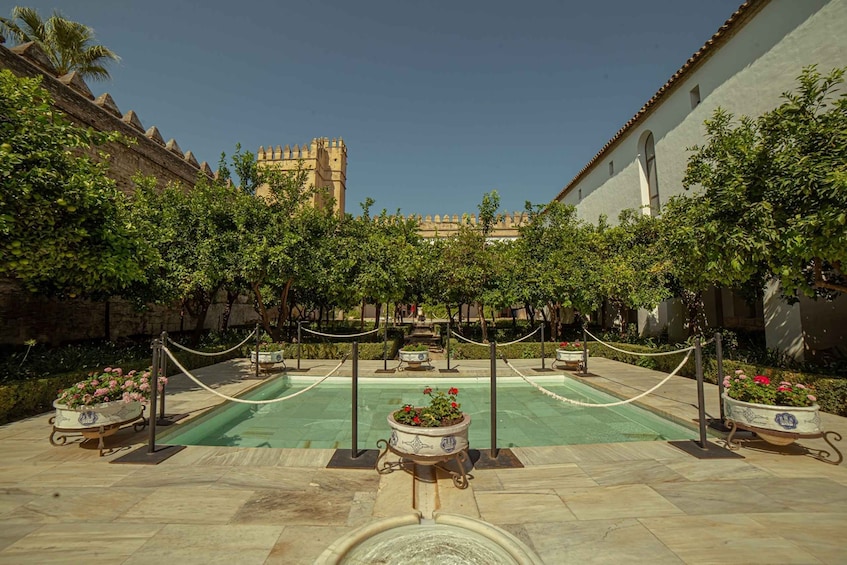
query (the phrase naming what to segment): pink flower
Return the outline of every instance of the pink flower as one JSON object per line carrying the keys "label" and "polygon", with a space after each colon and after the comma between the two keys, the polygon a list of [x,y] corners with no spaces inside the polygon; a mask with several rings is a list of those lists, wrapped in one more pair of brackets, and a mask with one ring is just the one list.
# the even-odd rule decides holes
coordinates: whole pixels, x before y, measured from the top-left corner
{"label": "pink flower", "polygon": [[737,369],[736,371],[735,369],[735,374],[740,375],[744,374],[742,369]]}
{"label": "pink flower", "polygon": [[792,390],[790,386],[786,384],[783,384],[778,387],[778,391],[783,392]]}
{"label": "pink flower", "polygon": [[111,367],[108,367],[104,369],[104,372],[108,373],[113,371]]}
{"label": "pink flower", "polygon": [[816,400],[816,396],[809,394],[811,395],[807,395],[807,399],[813,402],[817,401]]}
{"label": "pink flower", "polygon": [[90,383],[91,385],[96,387],[97,386],[100,384],[99,380],[95,379],[93,379]]}
{"label": "pink flower", "polygon": [[798,383],[796,386],[796,388],[801,389],[806,389],[806,386],[801,383]]}

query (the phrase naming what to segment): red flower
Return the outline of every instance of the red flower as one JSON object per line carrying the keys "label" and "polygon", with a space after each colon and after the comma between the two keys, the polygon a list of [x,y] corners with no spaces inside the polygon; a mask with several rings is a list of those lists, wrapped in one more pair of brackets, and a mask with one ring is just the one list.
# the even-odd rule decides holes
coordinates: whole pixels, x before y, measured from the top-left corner
{"label": "red flower", "polygon": [[459,391],[458,390],[457,388],[453,387],[452,387],[448,390],[448,394],[453,395],[457,395]]}
{"label": "red flower", "polygon": [[413,419],[413,422],[417,424],[420,424],[421,422],[420,418],[417,416],[416,415]]}
{"label": "red flower", "polygon": [[782,386],[778,387],[778,391],[783,392],[792,390],[791,389],[791,387],[787,385],[780,385]]}
{"label": "red flower", "polygon": [[423,390],[423,394],[431,394],[432,390],[432,388],[431,387],[427,387]]}
{"label": "red flower", "polygon": [[754,377],[754,382],[758,383],[759,384],[769,385],[770,383],[770,379],[766,376],[762,375],[758,375]]}
{"label": "red flower", "polygon": [[456,402],[452,402],[451,405],[453,409],[458,408],[458,406]]}
{"label": "red flower", "polygon": [[409,405],[405,405],[403,409],[404,409],[405,412],[410,412],[411,410],[411,406]]}
{"label": "red flower", "polygon": [[569,344],[569,342],[560,342],[560,347],[562,347],[563,348],[568,346]]}

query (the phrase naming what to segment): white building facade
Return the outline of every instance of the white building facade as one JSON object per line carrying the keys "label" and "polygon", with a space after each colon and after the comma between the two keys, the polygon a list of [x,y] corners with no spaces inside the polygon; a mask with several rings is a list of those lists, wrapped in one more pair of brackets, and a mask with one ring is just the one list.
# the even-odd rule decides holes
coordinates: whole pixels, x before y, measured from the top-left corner
{"label": "white building facade", "polygon": [[[705,122],[719,106],[735,115],[759,116],[781,104],[781,93],[796,90],[796,79],[803,67],[814,64],[822,74],[847,63],[847,0],[753,0],[743,3],[714,36],[639,110],[556,197],[559,201],[576,206],[580,218],[593,222],[603,213],[613,222],[622,210],[632,208],[656,215],[669,197],[684,192],[682,181],[690,152],[686,148],[705,142]],[[765,329],[767,346],[796,356],[847,355],[847,297],[842,296],[832,302],[802,300],[792,307],[779,298],[778,288],[768,288],[762,305],[750,306],[727,291],[709,293],[705,305],[710,324],[749,329]],[[640,312],[638,318],[640,332],[654,335],[666,329],[672,338],[683,335],[684,312],[671,301],[652,312]]]}

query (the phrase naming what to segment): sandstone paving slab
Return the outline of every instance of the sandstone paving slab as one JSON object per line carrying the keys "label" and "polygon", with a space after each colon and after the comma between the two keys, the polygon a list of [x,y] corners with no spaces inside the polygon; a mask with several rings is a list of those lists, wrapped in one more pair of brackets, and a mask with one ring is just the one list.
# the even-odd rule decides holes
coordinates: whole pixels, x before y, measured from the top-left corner
{"label": "sandstone paving slab", "polygon": [[631,461],[623,465],[619,463],[599,463],[585,462],[578,465],[596,485],[607,486],[629,484],[686,481],[685,477],[672,469],[670,465],[666,465],[652,460],[644,460],[642,461]]}
{"label": "sandstone paving slab", "polygon": [[684,562],[663,544],[635,518],[620,518],[559,523],[541,520],[523,525],[538,555],[548,564],[570,563],[591,564],[648,563],[652,565],[676,565]]}
{"label": "sandstone paving slab", "polygon": [[23,480],[32,475],[37,474],[55,468],[59,463],[32,463],[24,462],[4,463],[0,468],[0,488],[16,486]]}
{"label": "sandstone paving slab", "polygon": [[230,565],[261,565],[265,562],[275,545],[284,527],[264,525],[213,525],[171,524],[163,527],[140,548],[133,553],[122,565],[146,565],[152,563],[173,563],[181,565],[209,565],[213,564]]}
{"label": "sandstone paving slab", "polygon": [[[742,483],[759,493],[796,512],[820,511],[830,513],[847,513],[847,486],[825,478],[805,477],[795,478],[776,478],[766,482],[749,480]],[[745,510],[745,513],[756,512],[756,509]]]}
{"label": "sandstone paving slab", "polygon": [[729,563],[771,563],[808,565],[822,562],[805,549],[781,536],[778,530],[767,528],[747,515],[735,514],[642,518],[638,520],[665,545],[689,565]]}
{"label": "sandstone paving slab", "polygon": [[42,489],[10,487],[0,488],[0,522],[6,522],[18,515],[18,509],[30,502],[38,499],[43,491]]}
{"label": "sandstone paving slab", "polygon": [[[842,484],[847,484],[847,463],[843,462],[839,465],[832,465],[818,460],[807,455],[787,455],[780,453],[756,451],[742,448],[739,452],[750,460],[752,464],[775,476],[788,478],[814,476],[829,478]],[[847,446],[845,446],[844,451],[847,451]]]}
{"label": "sandstone paving slab", "polygon": [[[41,524],[8,524],[4,523],[0,529],[0,551],[41,527]],[[4,560],[1,553],[0,555],[0,561]]]}
{"label": "sandstone paving slab", "polygon": [[730,459],[723,459],[701,460],[692,457],[685,460],[666,462],[666,466],[689,481],[737,480],[748,479],[768,480],[774,476],[766,470],[746,460]]}
{"label": "sandstone paving slab", "polygon": [[503,486],[498,474],[494,469],[483,470],[473,469],[471,472],[472,477],[470,480],[470,484],[475,492],[480,491],[503,490]]}
{"label": "sandstone paving slab", "polygon": [[229,522],[243,505],[254,495],[254,491],[231,489],[225,492],[207,487],[188,487],[178,486],[158,488],[118,517],[115,521],[126,522],[147,522],[195,524],[224,524]]}
{"label": "sandstone paving slab", "polygon": [[253,493],[239,507],[232,517],[229,523],[238,524],[299,525],[346,525],[353,503],[354,493],[332,493],[320,491],[309,492],[274,490],[261,490]]}
{"label": "sandstone paving slab", "polygon": [[312,565],[317,557],[329,546],[344,535],[353,529],[342,525],[328,526],[311,526],[297,525],[295,526],[286,526],[277,540],[266,561],[265,565]]}
{"label": "sandstone paving slab", "polygon": [[587,487],[597,486],[596,482],[588,476],[580,466],[576,464],[534,466],[521,469],[500,469],[495,471],[505,491],[543,492],[552,493],[554,488]]}
{"label": "sandstone paving slab", "polygon": [[822,562],[835,565],[845,563],[847,559],[847,541],[844,536],[847,531],[847,517],[842,513],[808,513],[793,512],[777,514],[747,514],[746,516],[765,527],[769,531],[778,533],[782,537],[803,548]]}
{"label": "sandstone paving slab", "polygon": [[67,462],[28,476],[19,481],[19,486],[48,487],[84,487],[88,486],[97,487],[109,487],[122,481],[135,472],[136,468],[132,466],[110,465],[97,461],[96,453],[93,462],[84,461],[80,462]]}
{"label": "sandstone paving slab", "polygon": [[355,492],[348,515],[346,524],[351,527],[357,527],[362,526],[373,520],[373,514],[376,498],[376,492],[367,491],[369,492]]}
{"label": "sandstone paving slab", "polygon": [[576,517],[581,520],[611,519],[633,517],[680,515],[684,512],[647,485],[616,485],[616,486],[574,489],[557,489],[557,492]]}
{"label": "sandstone paving slab", "polygon": [[517,492],[491,492],[477,492],[475,495],[481,518],[486,521],[496,524],[504,524],[525,523],[540,520],[555,522],[566,522],[578,519],[573,512],[568,508],[559,496],[552,494]]}
{"label": "sandstone paving slab", "polygon": [[413,485],[413,476],[406,471],[398,469],[390,473],[381,475],[373,510],[373,517],[378,518],[385,518],[409,514],[415,512],[415,491]]}
{"label": "sandstone paving slab", "polygon": [[[74,488],[57,487],[49,489],[38,489],[41,493],[34,496],[30,495],[30,500],[8,512],[0,514],[0,522],[5,528],[8,524],[17,523],[28,524],[85,522],[90,520],[107,521],[112,520],[144,498],[150,492],[145,489],[123,488]],[[0,502],[6,497],[0,495]]]}
{"label": "sandstone paving slab", "polygon": [[46,524],[0,551],[0,564],[19,565],[42,565],[46,564],[77,565],[81,563],[122,563],[161,529],[162,524],[122,524],[111,522],[90,522],[88,523],[68,523]]}
{"label": "sandstone paving slab", "polygon": [[121,487],[135,487],[156,488],[180,486],[180,485],[193,487],[214,485],[229,469],[228,467],[212,466],[179,466],[159,465],[129,465],[134,472],[119,482]]}
{"label": "sandstone paving slab", "polygon": [[704,514],[718,514],[722,513],[733,514],[757,512],[785,512],[790,510],[786,504],[751,488],[751,484],[757,481],[701,481],[699,482],[671,483],[653,484],[652,488],[666,499],[689,515]]}

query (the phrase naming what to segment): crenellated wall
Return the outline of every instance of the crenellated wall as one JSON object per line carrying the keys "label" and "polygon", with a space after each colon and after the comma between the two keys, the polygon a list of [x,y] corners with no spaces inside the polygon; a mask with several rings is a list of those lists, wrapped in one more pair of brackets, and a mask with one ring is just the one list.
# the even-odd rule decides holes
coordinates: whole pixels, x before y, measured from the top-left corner
{"label": "crenellated wall", "polygon": [[[449,237],[456,234],[459,230],[460,226],[464,224],[477,225],[479,220],[475,214],[454,215],[450,216],[446,214],[442,216],[438,215],[433,216],[409,215],[409,219],[417,218],[420,224],[419,231],[420,235],[425,238],[444,237]],[[494,238],[517,238],[519,234],[517,227],[528,224],[529,218],[527,213],[514,212],[514,213],[499,214],[489,237]]]}
{"label": "crenellated wall", "polygon": [[155,176],[161,185],[174,182],[193,187],[200,172],[212,177],[213,172],[207,163],[198,163],[191,151],[183,152],[174,138],[166,142],[156,125],[145,129],[138,115],[132,109],[123,114],[113,99],[107,92],[95,98],[82,78],[75,71],[57,78],[55,69],[41,49],[35,43],[27,43],[10,48],[0,45],[0,68],[7,68],[19,76],[42,77],[42,85],[50,94],[54,101],[54,106],[65,114],[74,123],[100,131],[117,131],[135,142],[127,145],[118,143],[111,144],[108,148],[110,156],[110,176],[115,179],[119,188],[127,193],[132,190],[131,177],[138,171],[145,175]]}
{"label": "crenellated wall", "polygon": [[[270,145],[266,150],[262,145],[257,152],[257,163],[259,167],[277,167],[284,171],[294,170],[301,165],[307,172],[306,186],[313,186],[318,189],[325,189],[335,201],[334,208],[341,217],[345,212],[346,189],[347,148],[342,138],[331,139],[325,138],[315,138],[308,144],[280,147],[278,144],[274,150]],[[313,204],[319,207],[327,204],[326,192],[319,190],[314,197]],[[260,187],[257,194],[266,195],[268,190],[264,187]]]}

